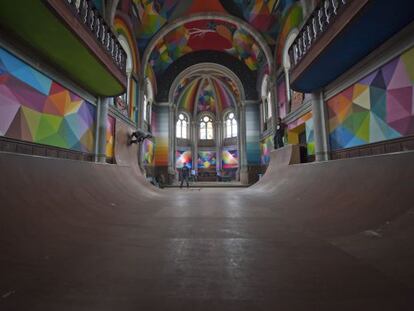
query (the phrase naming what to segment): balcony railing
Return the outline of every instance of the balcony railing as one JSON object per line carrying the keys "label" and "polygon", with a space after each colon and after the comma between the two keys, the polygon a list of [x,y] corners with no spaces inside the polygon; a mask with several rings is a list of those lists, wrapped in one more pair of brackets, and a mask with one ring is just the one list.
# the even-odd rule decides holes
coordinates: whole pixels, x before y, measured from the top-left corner
{"label": "balcony railing", "polygon": [[289,53],[291,64],[291,71],[295,68],[307,54],[311,49],[314,44],[330,27],[349,4],[355,0],[321,0],[309,17],[290,48]]}
{"label": "balcony railing", "polygon": [[126,53],[123,49],[117,38],[93,4],[91,0],[66,0],[65,2],[70,8],[73,13],[84,26],[91,32],[102,47],[111,57],[116,66],[124,73],[126,69]]}

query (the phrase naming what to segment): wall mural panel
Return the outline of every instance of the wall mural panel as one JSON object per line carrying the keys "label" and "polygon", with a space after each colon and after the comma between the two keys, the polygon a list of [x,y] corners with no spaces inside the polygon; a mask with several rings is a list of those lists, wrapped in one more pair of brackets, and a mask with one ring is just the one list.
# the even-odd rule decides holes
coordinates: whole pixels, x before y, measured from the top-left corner
{"label": "wall mural panel", "polygon": [[184,167],[184,165],[185,165],[191,169],[192,167],[192,154],[191,150],[187,149],[185,150],[176,150],[176,168],[180,169]]}
{"label": "wall mural panel", "polygon": [[261,153],[260,148],[260,113],[258,105],[246,105],[246,141],[247,161],[249,165],[255,165],[260,164]]}
{"label": "wall mural panel", "polygon": [[225,169],[231,169],[238,168],[239,164],[239,159],[238,150],[236,149],[224,149],[222,153],[222,168]]}
{"label": "wall mural panel", "polygon": [[314,120],[312,117],[305,122],[306,130],[307,151],[307,154],[310,155],[315,155],[315,147],[314,128]]}
{"label": "wall mural panel", "polygon": [[94,106],[14,56],[4,49],[0,49],[0,135],[30,142],[43,144],[90,153],[94,152],[94,134],[96,110]]}
{"label": "wall mural panel", "polygon": [[154,164],[154,144],[151,140],[147,139],[145,140],[144,140],[142,148],[142,162],[144,166],[153,166]]}
{"label": "wall mural panel", "polygon": [[114,140],[115,134],[115,123],[116,121],[114,117],[110,116],[109,115],[107,120],[106,137],[106,157],[111,158],[115,157],[114,156],[114,148],[115,138]]}
{"label": "wall mural panel", "polygon": [[169,120],[169,114],[168,107],[153,106],[153,113],[152,128],[153,134],[155,138],[155,155],[154,162],[155,166],[168,166],[168,142]]}
{"label": "wall mural panel", "polygon": [[362,79],[357,83],[327,101],[329,120],[329,133],[331,150],[337,150],[397,138],[414,134],[414,47],[408,51]]}
{"label": "wall mural panel", "polygon": [[270,155],[271,149],[272,151],[274,147],[273,144],[273,137],[271,136],[269,136],[267,137],[261,141],[260,145],[261,153],[261,164],[264,165],[268,165],[270,161]]}
{"label": "wall mural panel", "polygon": [[198,168],[201,169],[212,169],[216,167],[216,152],[214,151],[199,151],[198,154]]}

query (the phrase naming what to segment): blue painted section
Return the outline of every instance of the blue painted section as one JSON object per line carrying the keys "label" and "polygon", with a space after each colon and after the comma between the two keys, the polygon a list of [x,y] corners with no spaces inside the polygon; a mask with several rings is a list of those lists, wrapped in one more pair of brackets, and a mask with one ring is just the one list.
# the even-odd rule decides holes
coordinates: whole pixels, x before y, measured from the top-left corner
{"label": "blue painted section", "polygon": [[292,88],[298,91],[307,92],[311,92],[320,89],[333,81],[357,63],[383,43],[414,20],[414,0],[371,0],[362,11],[345,29],[321,54],[303,74],[292,83]]}

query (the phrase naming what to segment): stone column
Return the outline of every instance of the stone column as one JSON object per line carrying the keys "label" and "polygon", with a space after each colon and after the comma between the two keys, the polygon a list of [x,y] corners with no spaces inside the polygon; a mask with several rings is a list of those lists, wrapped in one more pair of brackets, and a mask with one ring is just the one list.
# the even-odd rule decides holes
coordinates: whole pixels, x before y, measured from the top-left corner
{"label": "stone column", "polygon": [[239,163],[240,167],[239,170],[240,176],[240,180],[242,184],[248,184],[249,182],[248,173],[247,156],[246,147],[247,149],[246,128],[246,110],[245,103],[242,103],[240,107],[239,113],[240,127],[239,135],[240,141],[240,156]]}
{"label": "stone column", "polygon": [[197,142],[196,127],[196,123],[194,119],[193,118],[190,122],[190,138],[191,148],[192,164],[192,168],[196,173],[197,171],[197,155],[196,157],[198,150]]}
{"label": "stone column", "polygon": [[95,142],[95,162],[106,163],[106,135],[108,115],[109,101],[110,103],[111,98],[98,98],[97,107],[96,125]]}
{"label": "stone column", "polygon": [[[170,175],[175,175],[175,157],[176,145],[175,120],[175,110],[174,106],[170,105],[168,106],[169,112],[169,122],[168,126],[169,130],[168,137],[169,145],[168,143],[169,151],[168,149],[169,154],[168,173]],[[161,109],[165,109],[163,106]]]}
{"label": "stone column", "polygon": [[222,170],[222,153],[221,155],[223,136],[223,127],[222,129],[223,124],[221,120],[217,121],[217,127],[216,136],[217,134],[216,141],[216,172],[218,172]]}
{"label": "stone column", "polygon": [[326,107],[323,99],[323,95],[322,91],[317,93],[312,93],[312,109],[314,124],[315,151],[315,161],[325,161],[329,160],[329,149],[326,118]]}

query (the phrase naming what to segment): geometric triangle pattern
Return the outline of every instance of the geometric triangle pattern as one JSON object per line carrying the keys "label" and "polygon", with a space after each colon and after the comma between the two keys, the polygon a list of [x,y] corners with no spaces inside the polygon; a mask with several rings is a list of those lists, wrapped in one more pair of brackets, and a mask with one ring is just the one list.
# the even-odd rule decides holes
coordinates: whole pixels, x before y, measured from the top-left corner
{"label": "geometric triangle pattern", "polygon": [[327,101],[329,134],[331,149],[336,150],[358,146],[371,143],[393,139],[410,135],[414,135],[414,61],[411,56],[414,56],[414,47],[362,79],[347,89]]}
{"label": "geometric triangle pattern", "polygon": [[96,110],[94,106],[22,61],[3,49],[0,50],[0,135],[16,139],[43,144],[90,153],[94,152],[94,139]]}

